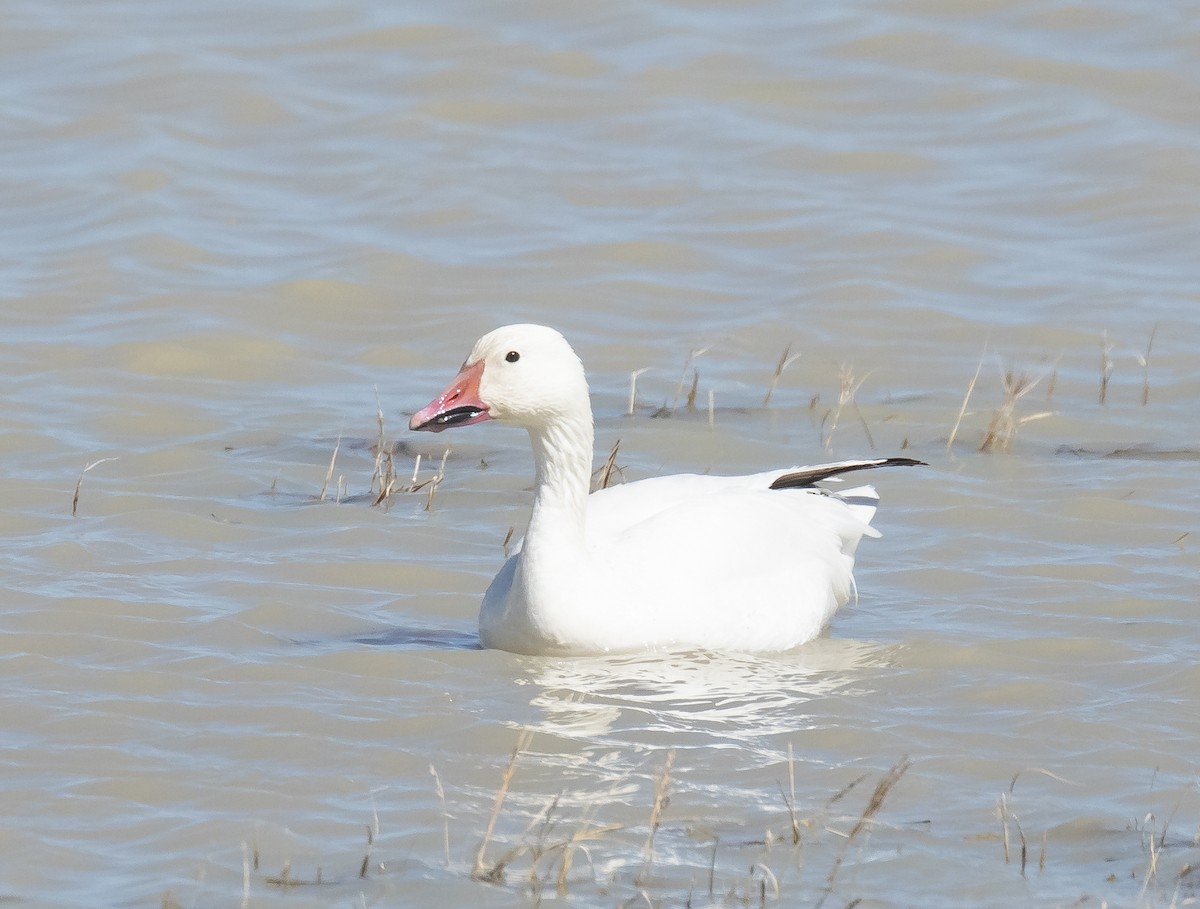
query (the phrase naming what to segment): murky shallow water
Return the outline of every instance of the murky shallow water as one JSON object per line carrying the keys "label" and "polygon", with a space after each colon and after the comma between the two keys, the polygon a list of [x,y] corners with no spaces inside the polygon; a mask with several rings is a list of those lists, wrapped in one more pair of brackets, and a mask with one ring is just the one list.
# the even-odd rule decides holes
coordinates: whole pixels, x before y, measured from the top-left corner
{"label": "murky shallow water", "polygon": [[[826,10],[663,3],[567,11],[548,4],[393,11],[356,4],[139,5],[10,5],[0,37],[7,128],[0,139],[5,571],[0,898],[18,905],[524,905],[555,896],[560,870],[572,905],[817,904],[961,906],[1184,905],[1195,900],[1200,847],[1197,426],[1200,35],[1189,7],[1114,3],[866,3]],[[880,475],[882,538],[862,546],[859,597],[811,647],[772,658],[706,654],[543,660],[477,650],[477,601],[528,501],[527,440],[494,425],[430,439],[401,431],[485,329],[513,319],[549,321],[569,334],[590,368],[600,458],[616,441],[627,478],[677,471],[734,472],[904,449],[932,467]],[[442,484],[370,506],[378,406],[404,481],[418,452],[428,482],[450,443]],[[978,453],[1008,368],[1040,380],[1016,405],[1019,432],[1010,452]],[[484,853],[485,870],[509,856],[503,884],[470,878],[512,750],[530,730]],[[671,754],[665,806],[646,861],[656,787]],[[761,402],[786,345],[802,355]],[[1097,403],[1104,345],[1113,364],[1105,405]],[[627,416],[630,371],[642,369],[635,416]],[[979,378],[951,445],[963,398],[982,357]]]}

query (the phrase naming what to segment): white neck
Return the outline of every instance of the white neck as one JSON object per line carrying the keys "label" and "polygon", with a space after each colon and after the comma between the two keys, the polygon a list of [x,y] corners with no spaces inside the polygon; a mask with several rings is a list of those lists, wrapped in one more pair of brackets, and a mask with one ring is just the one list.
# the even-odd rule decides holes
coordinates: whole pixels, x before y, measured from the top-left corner
{"label": "white neck", "polygon": [[532,513],[524,547],[526,551],[542,542],[552,542],[559,548],[564,542],[582,547],[586,523],[587,499],[590,491],[593,445],[593,428],[591,410],[586,404],[580,412],[559,416],[543,426],[529,429],[535,461],[535,489]]}

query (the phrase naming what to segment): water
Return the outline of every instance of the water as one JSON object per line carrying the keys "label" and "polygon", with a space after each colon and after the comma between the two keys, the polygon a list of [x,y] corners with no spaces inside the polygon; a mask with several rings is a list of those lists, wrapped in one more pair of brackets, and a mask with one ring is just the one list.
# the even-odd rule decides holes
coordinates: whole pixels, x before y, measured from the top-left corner
{"label": "water", "polygon": [[[1196,900],[1200,662],[1196,380],[1200,230],[1200,18],[1194,4],[1068,3],[647,4],[390,7],[360,3],[15,4],[0,31],[0,140],[4,550],[0,899],[27,906],[526,905],[553,898],[566,856],[565,904],[816,905],[947,906],[1187,905]],[[860,549],[859,600],[838,614],[829,635],[794,654],[540,659],[477,650],[477,602],[527,504],[531,464],[523,435],[494,425],[417,439],[402,426],[448,380],[478,333],[512,319],[552,322],[573,340],[590,369],[599,459],[620,439],[617,462],[627,479],[675,471],[734,472],[901,451],[932,466],[880,475],[882,536]],[[443,482],[370,506],[378,407],[403,480],[431,481],[449,443]],[[1039,381],[1017,401],[1011,451],[978,452],[1008,369]],[[512,751],[529,731],[484,852],[484,871],[509,856],[502,884],[470,879]],[[761,404],[786,345],[800,355]],[[668,795],[646,864],[656,784]],[[630,372],[640,369],[636,415],[627,418]],[[1105,403],[1098,402],[1104,358],[1112,362]]]}

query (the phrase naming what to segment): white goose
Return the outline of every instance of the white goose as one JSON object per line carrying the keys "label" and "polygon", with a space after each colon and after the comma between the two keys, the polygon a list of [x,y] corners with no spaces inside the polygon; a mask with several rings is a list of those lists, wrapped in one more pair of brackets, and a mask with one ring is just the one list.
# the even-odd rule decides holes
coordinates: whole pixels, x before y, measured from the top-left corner
{"label": "white goose", "polygon": [[501,327],[478,340],[458,375],[437,398],[411,418],[410,429],[436,431],[493,419],[525,428],[531,437],[536,471],[532,514],[519,551],[508,559],[486,591],[480,614],[480,636],[485,647],[531,654],[549,654],[692,648],[728,651],[767,652],[791,649],[817,636],[853,591],[853,553],[862,536],[879,534],[868,526],[879,497],[868,485],[834,495],[813,484],[851,470],[922,463],[906,457],[855,461],[740,476],[675,475],[614,486],[589,495],[593,450],[593,422],[583,364],[560,333],[544,326],[524,324]]}

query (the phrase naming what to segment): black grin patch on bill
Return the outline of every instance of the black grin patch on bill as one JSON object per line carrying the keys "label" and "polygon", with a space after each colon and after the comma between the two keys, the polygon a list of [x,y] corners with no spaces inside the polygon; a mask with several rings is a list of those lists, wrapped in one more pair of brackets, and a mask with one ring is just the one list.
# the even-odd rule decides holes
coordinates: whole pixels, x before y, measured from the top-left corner
{"label": "black grin patch on bill", "polygon": [[437,431],[455,426],[473,419],[484,413],[483,409],[468,405],[464,405],[440,413],[419,427],[421,429],[430,429]]}

